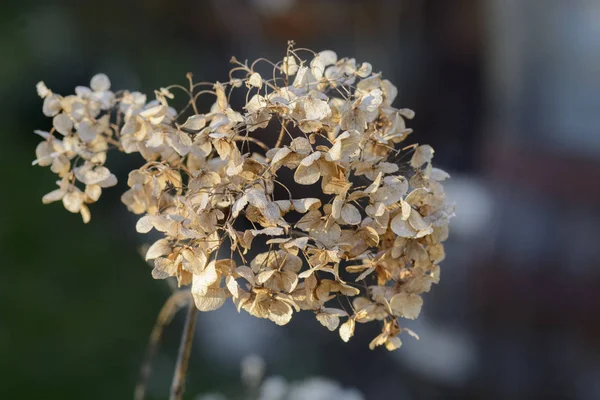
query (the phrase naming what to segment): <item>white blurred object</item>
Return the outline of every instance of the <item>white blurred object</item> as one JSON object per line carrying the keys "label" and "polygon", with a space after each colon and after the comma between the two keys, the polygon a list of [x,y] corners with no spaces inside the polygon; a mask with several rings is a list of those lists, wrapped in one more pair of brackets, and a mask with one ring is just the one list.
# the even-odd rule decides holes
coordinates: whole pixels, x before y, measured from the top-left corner
{"label": "white blurred object", "polygon": [[492,195],[487,187],[481,181],[466,175],[462,176],[453,174],[451,178],[444,182],[444,186],[446,195],[450,202],[455,204],[455,215],[450,224],[450,228],[453,236],[475,236],[480,234],[485,231],[489,226],[492,218],[494,207],[494,203]]}
{"label": "white blurred object", "polygon": [[[363,395],[357,390],[353,388],[344,388],[336,382],[322,377],[315,377],[300,381],[288,383],[285,378],[278,376],[272,376],[264,380],[260,386],[256,397],[252,396],[253,399],[260,400],[364,400]],[[259,356],[252,356],[242,361],[242,376],[245,368],[252,367],[256,367],[257,363],[262,365],[257,367],[264,369],[264,362]],[[216,393],[198,395],[195,400],[228,400],[223,395]]]}
{"label": "white blurred object", "polygon": [[318,377],[314,377],[298,383],[293,383],[287,397],[288,400],[364,400],[364,397],[355,389],[347,389],[343,388],[337,383],[330,380]]}
{"label": "white blurred object", "polygon": [[264,15],[271,16],[275,16],[285,14],[293,7],[296,1],[294,0],[251,0],[251,2],[258,11],[260,13]]}
{"label": "white blurred object", "polygon": [[266,379],[261,386],[259,398],[261,400],[283,400],[285,396],[288,391],[288,385],[286,381],[283,377],[279,376],[274,376]]}
{"label": "white blurred object", "polygon": [[263,379],[266,365],[264,359],[257,355],[253,354],[246,357],[242,360],[241,367],[241,375],[242,381],[246,386],[251,387],[257,387]]}
{"label": "white blurred object", "polygon": [[266,356],[280,350],[281,346],[286,340],[282,330],[270,321],[253,317],[244,311],[238,313],[233,303],[228,302],[216,313],[201,313],[199,317],[199,323],[196,329],[196,333],[203,345],[203,351],[211,355],[214,362],[223,365],[237,364],[239,360],[249,354],[258,353]]}
{"label": "white blurred object", "polygon": [[209,394],[204,394],[196,396],[195,400],[227,400],[227,398],[221,394],[217,393],[213,393]]}
{"label": "white blurred object", "polygon": [[466,331],[454,327],[434,325],[424,321],[423,315],[421,318],[411,323],[409,327],[420,335],[420,341],[413,345],[404,345],[400,351],[393,352],[392,355],[398,358],[401,362],[406,364],[411,370],[415,371],[432,380],[452,385],[459,385],[467,380],[473,372],[476,366],[476,350]]}
{"label": "white blurred object", "polygon": [[344,388],[336,382],[322,377],[314,377],[301,381],[289,383],[282,377],[278,376],[266,378],[261,387],[259,396],[257,400],[364,400],[363,395],[355,389],[351,388]]}

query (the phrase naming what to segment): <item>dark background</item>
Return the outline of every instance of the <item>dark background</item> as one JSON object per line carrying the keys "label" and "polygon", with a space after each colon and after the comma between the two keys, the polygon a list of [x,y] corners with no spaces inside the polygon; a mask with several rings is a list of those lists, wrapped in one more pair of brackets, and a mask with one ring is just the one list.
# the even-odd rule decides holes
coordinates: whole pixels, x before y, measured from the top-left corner
{"label": "dark background", "polygon": [[[437,164],[454,175],[446,190],[457,205],[440,284],[425,296],[424,314],[410,326],[422,336],[419,342],[405,336],[403,347],[394,353],[367,350],[375,330],[360,325],[356,337],[347,345],[308,316],[297,315],[286,328],[236,312],[230,304],[217,312],[199,315],[186,399],[206,391],[237,392],[240,359],[253,352],[266,358],[269,373],[296,379],[319,374],[358,388],[370,399],[600,399],[600,2],[591,0],[468,0],[446,1],[255,0],[5,1],[0,5],[0,91],[3,140],[0,144],[0,268],[0,399],[130,399],[148,336],[159,309],[171,290],[162,282],[153,280],[138,251],[144,239],[134,231],[135,219],[120,202],[126,174],[138,161],[117,157],[108,164],[120,179],[119,187],[107,190],[93,210],[89,226],[57,205],[43,206],[40,198],[55,187],[50,169],[30,166],[38,140],[33,129],[47,129],[52,122],[43,116],[34,83],[43,79],[52,90],[66,95],[100,71],[110,75],[114,88],[146,91],[173,83],[184,83],[186,71],[203,80],[227,80],[228,59],[282,58],[289,38],[302,47],[335,50],[338,54],[369,62],[400,88],[396,106],[415,109],[413,140],[434,146]],[[167,398],[183,318],[180,314],[166,331],[150,387],[150,399]]]}

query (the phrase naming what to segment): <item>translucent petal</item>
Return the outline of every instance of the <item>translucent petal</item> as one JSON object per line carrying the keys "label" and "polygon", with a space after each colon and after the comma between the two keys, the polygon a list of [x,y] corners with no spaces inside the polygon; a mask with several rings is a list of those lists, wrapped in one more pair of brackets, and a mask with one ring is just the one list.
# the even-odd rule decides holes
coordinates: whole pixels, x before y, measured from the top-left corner
{"label": "translucent petal", "polygon": [[60,112],[62,108],[59,97],[54,94],[50,94],[44,98],[43,107],[43,114],[49,117],[52,117],[56,115]]}
{"label": "translucent petal", "polygon": [[312,209],[316,209],[320,207],[321,201],[317,198],[305,198],[303,199],[292,199],[292,203],[296,211],[301,213],[305,213]]}
{"label": "translucent petal", "polygon": [[325,313],[317,313],[316,318],[323,326],[327,327],[330,331],[334,331],[338,328],[340,321],[338,316]]}
{"label": "translucent petal", "polygon": [[334,51],[330,50],[324,50],[319,53],[319,57],[323,65],[326,67],[330,65],[335,64],[337,61],[337,55]]}
{"label": "translucent petal", "polygon": [[107,91],[110,89],[111,83],[107,75],[101,73],[92,77],[91,81],[90,82],[90,87],[93,91],[100,92]]}
{"label": "translucent petal", "polygon": [[298,183],[304,185],[310,185],[316,183],[319,179],[321,175],[320,173],[320,169],[317,163],[314,163],[308,166],[300,165],[296,170],[294,174],[294,180]]}
{"label": "translucent petal", "polygon": [[[199,311],[207,312],[208,311],[213,311],[219,309],[225,302],[227,298],[227,293],[224,289],[218,288],[209,288],[204,294],[200,294],[192,292],[195,304]],[[196,277],[194,275],[194,280]],[[193,288],[193,282],[192,285]]]}
{"label": "translucent petal", "polygon": [[66,190],[62,189],[57,189],[55,190],[50,192],[43,196],[42,199],[43,204],[48,204],[57,201],[61,200],[65,195],[66,194]]}
{"label": "translucent petal", "polygon": [[273,165],[282,160],[288,155],[292,152],[291,151],[288,147],[284,147],[277,150],[271,161],[271,165]]}
{"label": "translucent petal", "polygon": [[283,62],[281,68],[283,72],[289,76],[295,75],[298,70],[298,66],[296,62],[296,60],[294,56],[287,56],[283,58]]}
{"label": "translucent petal", "polygon": [[269,202],[264,191],[256,188],[252,188],[246,191],[246,196],[250,204],[256,207],[260,210],[265,210]]}
{"label": "translucent petal", "polygon": [[92,202],[96,202],[99,198],[101,195],[102,190],[100,186],[98,185],[92,184],[94,185],[86,185],[85,190],[85,195],[87,196],[87,200],[91,201]]}
{"label": "translucent petal", "polygon": [[363,220],[359,211],[354,205],[350,204],[346,204],[342,207],[341,214],[341,219],[345,222],[350,225],[358,225]]}
{"label": "translucent petal", "polygon": [[417,168],[421,167],[424,163],[430,163],[433,157],[434,151],[432,147],[428,145],[422,145],[417,148],[414,153],[412,157],[410,162],[412,167]]}
{"label": "translucent petal", "polygon": [[86,119],[78,123],[77,129],[77,133],[83,142],[89,143],[94,140],[97,134],[96,129],[92,122]]}
{"label": "translucent petal", "polygon": [[292,307],[288,304],[282,301],[272,301],[268,309],[268,318],[272,321],[279,325],[285,325],[291,320],[293,312]]}
{"label": "translucent petal", "polygon": [[393,296],[390,300],[390,306],[392,310],[396,315],[401,316],[408,319],[416,319],[420,313],[423,303],[422,297],[414,293],[409,293],[403,292]]}
{"label": "translucent petal", "polygon": [[64,195],[62,199],[64,207],[69,211],[73,213],[78,213],[80,210],[83,203],[83,199],[80,193],[73,191]]}
{"label": "translucent petal", "polygon": [[397,349],[401,347],[402,346],[402,342],[400,338],[396,336],[388,338],[388,339],[385,344],[385,346],[388,351],[392,351]]}
{"label": "translucent petal", "polygon": [[51,93],[52,92],[48,89],[43,81],[41,81],[36,84],[36,89],[38,94],[41,98],[45,98],[47,95]]}
{"label": "translucent petal", "polygon": [[255,72],[251,74],[247,81],[248,85],[252,87],[261,88],[262,86],[262,78],[259,73]]}
{"label": "translucent petal", "polygon": [[354,334],[355,327],[355,323],[354,319],[348,319],[345,323],[340,326],[339,330],[339,334],[341,338],[344,342],[348,342],[350,339]]}
{"label": "translucent petal", "polygon": [[216,270],[214,262],[210,262],[206,268],[200,273],[194,275],[192,285],[192,294],[203,294],[207,293],[208,289],[212,285],[220,279],[220,277]]}
{"label": "translucent petal", "polygon": [[194,116],[190,116],[182,126],[184,128],[194,131],[198,131],[205,127],[206,123],[206,118],[202,115],[192,115]]}
{"label": "translucent petal", "polygon": [[76,169],[75,170],[75,174],[78,180],[85,184],[97,184],[111,177],[111,173],[106,167],[100,166],[93,168],[89,165],[85,166],[85,165]]}
{"label": "translucent petal", "polygon": [[81,207],[80,212],[83,221],[86,225],[91,219],[91,214],[88,207],[84,204]]}
{"label": "translucent petal", "polygon": [[171,253],[172,249],[170,244],[167,239],[159,239],[149,247],[146,253],[145,258],[146,261],[160,257],[165,256]]}
{"label": "translucent petal", "polygon": [[44,141],[39,143],[36,149],[37,164],[41,166],[48,166],[52,164],[52,154],[55,152],[51,143],[46,141]]}
{"label": "translucent petal", "polygon": [[56,115],[53,119],[53,126],[57,131],[63,135],[67,135],[70,134],[73,127],[73,122],[69,116],[64,113]]}
{"label": "translucent petal", "polygon": [[364,78],[368,77],[371,73],[372,72],[372,68],[371,64],[367,62],[363,62],[358,70],[356,71],[356,75],[358,75],[360,77]]}
{"label": "translucent petal", "polygon": [[397,235],[401,237],[405,237],[409,238],[416,237],[417,231],[411,227],[411,226],[407,221],[403,219],[402,214],[397,214],[392,220],[390,226],[393,232]]}

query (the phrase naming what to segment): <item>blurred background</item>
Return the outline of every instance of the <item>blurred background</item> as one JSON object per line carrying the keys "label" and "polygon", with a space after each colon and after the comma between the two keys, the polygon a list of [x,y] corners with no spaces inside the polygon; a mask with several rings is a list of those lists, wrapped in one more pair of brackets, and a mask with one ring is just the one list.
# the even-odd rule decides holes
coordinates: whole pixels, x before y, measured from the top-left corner
{"label": "blurred background", "polygon": [[[122,179],[118,187],[106,191],[101,201],[92,207],[92,222],[87,225],[57,204],[43,206],[40,198],[55,187],[50,169],[30,166],[39,139],[32,131],[52,125],[43,115],[34,84],[43,79],[52,90],[65,95],[100,71],[110,75],[114,88],[146,91],[173,83],[185,83],[186,71],[205,81],[226,80],[230,57],[281,59],[288,39],[318,51],[326,48],[371,64],[400,88],[395,106],[415,109],[413,140],[435,147],[437,165],[453,174],[446,190],[457,205],[440,284],[426,295],[423,316],[409,326],[421,335],[420,342],[403,336],[404,346],[396,352],[367,350],[377,327],[360,326],[354,339],[347,345],[308,316],[298,315],[286,328],[236,312],[231,304],[216,312],[199,315],[186,398],[208,391],[237,392],[240,360],[252,352],[265,358],[268,375],[277,374],[293,380],[319,375],[359,389],[367,399],[600,399],[600,84],[600,1],[594,0],[356,0],[186,0],[20,1],[4,0],[0,6],[0,96],[5,143],[0,144],[0,165],[5,174],[0,191],[0,399],[131,399],[148,336],[161,306],[171,290],[161,281],[154,281],[138,252],[144,239],[134,231],[135,219],[118,200],[125,187],[123,176],[137,164],[118,158],[108,166]],[[183,321],[182,312],[166,330],[149,389],[149,399],[166,399]]]}

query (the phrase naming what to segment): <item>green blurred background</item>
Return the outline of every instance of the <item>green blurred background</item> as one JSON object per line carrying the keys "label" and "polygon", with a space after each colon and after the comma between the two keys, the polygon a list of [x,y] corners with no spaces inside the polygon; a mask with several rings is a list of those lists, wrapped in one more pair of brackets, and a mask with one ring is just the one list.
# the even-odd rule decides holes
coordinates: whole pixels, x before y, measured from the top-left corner
{"label": "green blurred background", "polygon": [[[225,307],[217,312],[199,315],[186,399],[206,391],[236,392],[239,388],[239,362],[253,352],[267,359],[267,373],[294,379],[320,374],[361,390],[368,399],[600,399],[600,249],[600,116],[600,1],[521,0],[396,1],[392,0],[148,0],[60,1],[4,0],[0,6],[0,93],[4,141],[0,146],[0,169],[6,174],[0,186],[0,399],[131,399],[147,340],[157,314],[171,290],[162,282],[153,280],[139,252],[144,239],[134,232],[135,219],[120,202],[126,173],[140,162],[116,155],[108,164],[120,179],[119,186],[105,191],[100,202],[92,207],[92,222],[87,225],[57,204],[42,206],[41,197],[54,188],[54,173],[31,165],[38,138],[32,130],[49,128],[51,121],[43,116],[34,84],[42,79],[54,91],[65,95],[100,71],[109,74],[114,87],[149,92],[161,86],[184,82],[187,71],[204,81],[226,80],[230,57],[280,59],[290,38],[302,47],[334,50],[340,55],[369,61],[400,88],[399,105],[417,112],[414,140],[434,146],[438,165],[454,175],[447,191],[457,203],[457,214],[442,270],[442,282],[425,297],[424,317],[410,326],[423,337],[419,342],[406,338],[403,348],[392,354],[366,349],[376,330],[361,326],[355,338],[346,345],[307,316],[299,316],[283,329]],[[166,331],[149,390],[149,399],[166,399],[184,317],[180,314]]]}

